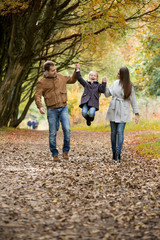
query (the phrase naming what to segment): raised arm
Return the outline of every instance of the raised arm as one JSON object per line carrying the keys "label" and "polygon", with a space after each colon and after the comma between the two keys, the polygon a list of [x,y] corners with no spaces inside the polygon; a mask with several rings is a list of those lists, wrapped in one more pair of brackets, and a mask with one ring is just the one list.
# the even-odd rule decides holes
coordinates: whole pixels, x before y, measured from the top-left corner
{"label": "raised arm", "polygon": [[105,85],[105,89],[104,93],[106,97],[107,97],[111,96],[111,93],[109,88],[107,84],[107,78],[105,77],[104,77],[101,79],[103,80],[101,81],[106,83]]}
{"label": "raised arm", "polygon": [[105,93],[106,86],[106,82],[101,82],[103,83],[99,85],[98,91],[101,93]]}
{"label": "raised arm", "polygon": [[72,76],[65,76],[65,81],[66,79],[67,84],[74,84],[75,83],[77,79],[76,75],[76,71],[75,70]]}
{"label": "raised arm", "polygon": [[79,81],[81,85],[85,87],[86,83],[86,82],[82,77],[80,71],[76,71],[77,80]]}
{"label": "raised arm", "polygon": [[105,77],[103,77],[102,80],[102,84],[99,85],[98,91],[101,93],[105,93],[106,86],[107,82],[107,78]]}

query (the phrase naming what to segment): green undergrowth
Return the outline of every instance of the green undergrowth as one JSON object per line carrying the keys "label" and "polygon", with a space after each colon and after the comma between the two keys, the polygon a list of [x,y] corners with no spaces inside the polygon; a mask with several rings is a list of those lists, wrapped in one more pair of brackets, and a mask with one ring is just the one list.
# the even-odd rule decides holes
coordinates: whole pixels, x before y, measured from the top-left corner
{"label": "green undergrowth", "polygon": [[136,146],[135,147],[136,151],[141,155],[154,159],[159,159],[160,161],[160,134],[156,133],[158,134],[143,134],[137,135],[135,140],[137,139],[138,142]]}
{"label": "green undergrowth", "polygon": [[[126,124],[125,131],[141,131],[145,130],[156,131],[160,131],[160,120],[156,119],[158,120],[140,120],[138,124],[135,124],[133,120],[129,123]],[[91,126],[87,126],[84,122],[83,126],[82,124],[75,125],[71,127],[71,130],[79,130],[96,131],[110,131],[110,128],[109,123],[107,120],[106,123],[102,124],[98,124],[98,125],[93,122]]]}

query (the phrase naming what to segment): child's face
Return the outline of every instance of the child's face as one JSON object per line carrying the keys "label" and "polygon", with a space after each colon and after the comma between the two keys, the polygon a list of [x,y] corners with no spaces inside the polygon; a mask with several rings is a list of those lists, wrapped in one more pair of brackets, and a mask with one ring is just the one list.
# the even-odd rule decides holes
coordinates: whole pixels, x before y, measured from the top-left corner
{"label": "child's face", "polygon": [[89,80],[92,81],[98,81],[98,76],[97,72],[91,71],[89,74]]}

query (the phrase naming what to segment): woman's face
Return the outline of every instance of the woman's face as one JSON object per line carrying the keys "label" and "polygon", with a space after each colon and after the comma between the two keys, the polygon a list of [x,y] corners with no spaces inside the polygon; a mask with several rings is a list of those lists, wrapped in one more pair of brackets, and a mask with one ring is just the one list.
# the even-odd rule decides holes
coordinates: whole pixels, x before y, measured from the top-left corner
{"label": "woman's face", "polygon": [[119,69],[117,74],[117,78],[120,79],[120,69]]}

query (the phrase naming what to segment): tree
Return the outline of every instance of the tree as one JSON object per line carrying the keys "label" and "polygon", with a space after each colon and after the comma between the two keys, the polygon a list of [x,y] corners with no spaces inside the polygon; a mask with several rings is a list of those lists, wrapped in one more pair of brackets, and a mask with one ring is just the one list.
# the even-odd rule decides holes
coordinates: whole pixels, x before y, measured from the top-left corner
{"label": "tree", "polygon": [[[153,0],[147,1],[143,0],[137,1],[129,0],[110,1],[102,0],[97,1],[81,0],[40,0],[16,1],[2,1],[0,8],[0,32],[1,36],[0,43],[0,117],[0,126],[9,126],[17,127],[24,118],[30,106],[34,99],[34,93],[36,82],[39,77],[42,73],[42,63],[46,60],[53,59],[57,66],[59,71],[73,64],[74,62],[86,48],[88,42],[88,46],[96,46],[94,35],[96,36],[102,32],[107,31],[111,33],[120,29],[129,27],[129,23],[138,20],[149,21],[150,17],[156,16],[160,4]],[[19,106],[22,101],[27,102],[24,111],[18,119],[18,112]]]}
{"label": "tree", "polygon": [[[137,89],[138,87],[140,91],[141,89],[141,94],[145,95],[156,96],[160,96],[160,60],[159,62],[160,56],[160,45],[159,41],[160,35],[160,24],[157,22],[152,22],[147,26],[145,27],[140,29],[138,33],[135,34],[127,40],[127,43],[125,47],[122,51],[126,60],[132,69],[134,73],[136,81]],[[132,51],[131,58],[128,54],[128,50],[129,48],[131,53]]]}
{"label": "tree", "polygon": [[[74,56],[78,53],[79,49],[78,41],[80,41],[79,36],[71,32],[68,36],[64,35],[64,32],[67,27],[69,31],[75,25],[77,20],[75,15],[72,16],[72,12],[76,9],[79,3],[73,1],[71,5],[69,1],[52,1],[54,0],[46,1],[47,0],[39,1],[34,0],[30,2],[29,7],[17,14],[14,14],[11,7],[11,13],[7,13],[7,15],[0,16],[2,38],[0,44],[1,48],[0,57],[1,64],[0,79],[0,126],[8,125],[16,127],[24,118],[30,105],[34,99],[34,88],[37,80],[41,73],[41,61],[54,57],[55,63],[59,62],[58,58],[61,54],[62,61],[59,65],[59,69],[63,69]],[[20,101],[28,99],[24,111],[18,120],[18,109]]]}

